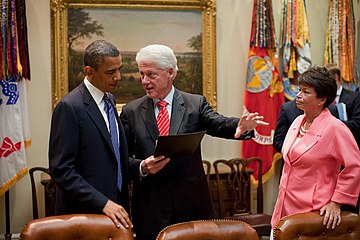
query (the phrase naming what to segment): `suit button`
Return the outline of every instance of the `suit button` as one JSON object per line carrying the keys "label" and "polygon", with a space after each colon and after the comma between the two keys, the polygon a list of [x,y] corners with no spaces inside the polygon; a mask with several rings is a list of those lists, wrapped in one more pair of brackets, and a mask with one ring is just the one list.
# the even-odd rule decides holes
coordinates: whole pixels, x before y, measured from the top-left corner
{"label": "suit button", "polygon": [[114,168],[115,173],[116,171],[117,173],[118,168],[116,165]]}

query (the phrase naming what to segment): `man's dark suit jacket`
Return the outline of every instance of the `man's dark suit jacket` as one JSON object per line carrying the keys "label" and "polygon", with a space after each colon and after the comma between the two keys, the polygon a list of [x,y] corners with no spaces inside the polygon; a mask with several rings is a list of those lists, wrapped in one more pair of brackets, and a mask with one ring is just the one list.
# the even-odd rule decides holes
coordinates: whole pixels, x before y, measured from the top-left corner
{"label": "man's dark suit jacket", "polygon": [[360,93],[358,92],[351,91],[344,88],[343,88],[340,95],[339,102],[346,104],[346,109],[348,117],[348,121],[344,121],[344,122],[350,130],[354,136],[357,142],[359,148],[360,150]]}
{"label": "man's dark suit jacket", "polygon": [[[127,136],[129,152],[129,175],[134,177],[134,183],[132,205],[133,220],[135,232],[146,235],[156,236],[161,229],[171,224],[198,219],[209,219],[214,217],[212,204],[203,167],[200,146],[193,155],[172,159],[165,167],[155,174],[139,179],[139,166],[141,161],[154,154],[155,144],[159,134],[155,118],[153,100],[145,96],[125,105],[120,116]],[[228,118],[214,112],[204,97],[179,91],[175,89],[173,101],[170,128],[170,134],[190,133],[200,131],[206,131],[209,135],[233,140],[239,118]],[[241,136],[241,139],[248,139],[253,136],[253,132]]]}
{"label": "man's dark suit jacket", "polygon": [[[125,134],[121,123],[118,118],[121,165],[123,180],[122,190],[120,194],[117,188],[117,161],[113,149],[110,136],[104,119],[94,100],[83,82],[78,87],[73,90],[58,103],[53,113],[51,127],[49,147],[49,163],[51,175],[57,185],[55,213],[58,214],[81,213],[101,213],[108,199],[118,203],[127,209],[128,199],[127,164],[127,146]],[[111,95],[111,100],[114,106],[114,99]]]}
{"label": "man's dark suit jacket", "polygon": [[[350,130],[354,136],[356,141],[359,148],[360,150],[360,93],[358,92],[351,91],[344,88],[343,88],[340,95],[339,102],[345,103],[346,104],[346,108],[348,119],[348,121],[344,121],[345,124]],[[359,212],[360,197],[359,195],[358,203],[356,207],[354,207],[350,205],[342,205],[341,211],[350,211],[358,214]]]}
{"label": "man's dark suit jacket", "polygon": [[[289,128],[294,120],[300,115],[304,114],[303,110],[297,108],[295,99],[282,104],[278,118],[273,140],[273,146],[276,151],[281,153],[281,151],[285,137]],[[338,113],[337,109],[335,105],[332,104],[328,107],[333,116],[334,116],[338,118]]]}

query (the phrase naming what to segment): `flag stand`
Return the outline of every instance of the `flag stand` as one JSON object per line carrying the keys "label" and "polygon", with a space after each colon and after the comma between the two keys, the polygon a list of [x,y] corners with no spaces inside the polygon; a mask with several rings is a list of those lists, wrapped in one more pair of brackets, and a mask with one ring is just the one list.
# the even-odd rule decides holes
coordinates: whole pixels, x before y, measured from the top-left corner
{"label": "flag stand", "polygon": [[9,195],[9,191],[8,189],[5,193],[5,205],[6,221],[6,231],[4,235],[5,236],[5,240],[11,240],[12,238],[11,239],[12,234],[10,232],[10,212]]}

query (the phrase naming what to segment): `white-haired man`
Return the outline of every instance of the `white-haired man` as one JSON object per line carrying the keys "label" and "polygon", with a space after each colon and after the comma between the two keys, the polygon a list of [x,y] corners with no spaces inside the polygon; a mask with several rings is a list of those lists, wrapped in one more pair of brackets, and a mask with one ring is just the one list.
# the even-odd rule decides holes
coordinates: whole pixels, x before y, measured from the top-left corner
{"label": "white-haired man", "polygon": [[[200,131],[205,131],[212,136],[231,139],[250,139],[253,135],[252,130],[259,124],[268,124],[256,113],[251,113],[240,118],[229,118],[215,112],[203,96],[194,94],[186,93],[175,88],[173,84],[178,69],[177,60],[172,49],[166,46],[154,44],[142,48],[137,54],[136,59],[141,77],[141,82],[146,95],[129,103],[124,106],[120,117],[127,137],[129,153],[129,170],[133,180],[133,190],[132,209],[134,228],[138,240],[154,240],[161,229],[175,223],[193,220],[213,218],[213,208],[203,167],[200,146],[193,154],[171,159],[161,156],[153,157],[157,137],[164,132],[161,126],[158,130],[157,119],[164,111],[169,127],[164,135],[190,133]],[[165,101],[163,111],[158,107],[159,102]]]}

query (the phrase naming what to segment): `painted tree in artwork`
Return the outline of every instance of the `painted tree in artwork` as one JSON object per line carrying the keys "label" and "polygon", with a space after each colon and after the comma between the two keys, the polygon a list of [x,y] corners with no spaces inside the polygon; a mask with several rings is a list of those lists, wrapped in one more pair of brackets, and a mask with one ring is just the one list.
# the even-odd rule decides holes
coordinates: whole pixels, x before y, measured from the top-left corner
{"label": "painted tree in artwork", "polygon": [[186,63],[186,69],[184,79],[186,80],[187,86],[182,88],[183,89],[190,92],[195,93],[202,94],[202,40],[202,33],[199,34],[190,38],[187,42],[187,46],[191,48],[194,52],[192,53],[186,58],[184,60]]}
{"label": "painted tree in artwork", "polygon": [[187,46],[193,50],[191,52],[181,53],[176,53],[178,61],[179,70],[174,84],[177,88],[187,92],[202,94],[202,37],[202,33],[192,37],[187,40]]}
{"label": "painted tree in artwork", "polygon": [[87,39],[91,39],[91,37],[95,35],[100,36],[104,36],[103,31],[104,27],[96,21],[92,20],[88,12],[81,8],[68,8],[68,45],[69,57],[68,61],[69,65],[68,71],[69,81],[69,90],[73,89],[76,86],[83,80],[83,53],[76,50],[80,45],[82,50],[82,40]]}
{"label": "painted tree in artwork", "polygon": [[201,52],[202,50],[202,33],[199,33],[201,34],[192,37],[188,40],[188,44],[187,45],[195,51],[197,52]]}

